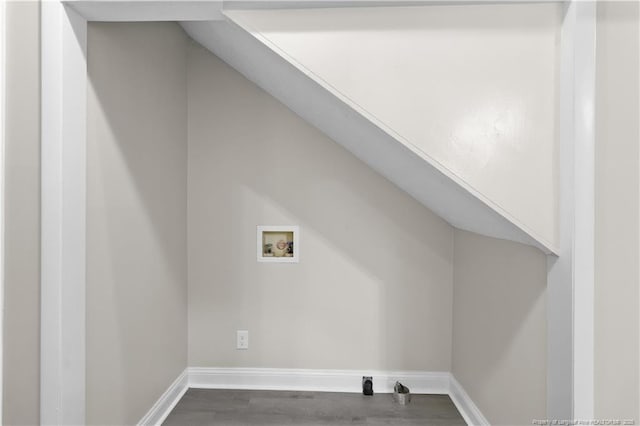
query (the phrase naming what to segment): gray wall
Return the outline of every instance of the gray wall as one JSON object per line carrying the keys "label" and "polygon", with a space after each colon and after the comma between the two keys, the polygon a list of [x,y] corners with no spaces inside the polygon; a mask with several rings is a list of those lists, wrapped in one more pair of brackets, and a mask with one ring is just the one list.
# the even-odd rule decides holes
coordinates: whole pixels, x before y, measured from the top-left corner
{"label": "gray wall", "polygon": [[28,1],[20,2],[8,1],[6,10],[7,30],[6,51],[6,84],[5,207],[5,242],[4,325],[3,414],[2,425],[28,425],[39,424],[40,322],[40,159],[40,83],[39,64],[40,30],[39,3]]}
{"label": "gray wall", "polygon": [[453,352],[452,373],[492,425],[530,425],[533,419],[546,419],[546,257],[539,251],[529,246],[456,230],[454,234],[454,273]]}
{"label": "gray wall", "polygon": [[135,424],[187,366],[187,306],[186,189],[187,167],[186,36],[176,23],[115,24],[111,23],[90,23],[88,33],[88,71],[90,86],[88,95],[87,222],[87,423],[92,424]]}
{"label": "gray wall", "polygon": [[[451,355],[452,279],[452,228],[439,218],[203,48],[194,44],[189,50],[189,364],[193,366],[429,370],[449,371]],[[300,264],[268,264],[256,262],[256,225],[301,225]],[[235,350],[236,329],[250,330],[250,350]]]}
{"label": "gray wall", "polygon": [[598,4],[597,27],[596,162],[595,295],[595,418],[640,420],[639,368],[639,285],[640,279],[638,267],[640,259],[639,240],[639,148],[640,134],[639,119],[640,71],[639,4],[635,2],[602,2]]}

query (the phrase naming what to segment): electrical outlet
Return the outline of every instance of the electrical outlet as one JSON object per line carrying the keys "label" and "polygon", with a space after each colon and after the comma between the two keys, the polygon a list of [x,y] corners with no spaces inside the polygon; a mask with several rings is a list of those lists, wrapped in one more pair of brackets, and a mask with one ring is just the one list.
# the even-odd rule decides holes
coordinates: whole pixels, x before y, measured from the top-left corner
{"label": "electrical outlet", "polygon": [[237,330],[237,344],[236,349],[239,350],[247,350],[249,347],[249,334],[248,330]]}

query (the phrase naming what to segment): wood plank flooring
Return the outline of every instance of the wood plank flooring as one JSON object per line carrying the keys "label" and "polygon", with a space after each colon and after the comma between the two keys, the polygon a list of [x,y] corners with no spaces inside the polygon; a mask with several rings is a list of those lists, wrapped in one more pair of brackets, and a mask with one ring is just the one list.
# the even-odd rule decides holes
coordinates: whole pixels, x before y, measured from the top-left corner
{"label": "wood plank flooring", "polygon": [[164,422],[164,426],[239,425],[292,425],[305,426],[328,425],[393,425],[397,426],[422,425],[466,425],[451,399],[446,395],[413,395],[411,403],[404,407],[394,402],[390,394],[377,394],[371,397],[353,393],[299,392],[291,391],[262,391],[189,389]]}

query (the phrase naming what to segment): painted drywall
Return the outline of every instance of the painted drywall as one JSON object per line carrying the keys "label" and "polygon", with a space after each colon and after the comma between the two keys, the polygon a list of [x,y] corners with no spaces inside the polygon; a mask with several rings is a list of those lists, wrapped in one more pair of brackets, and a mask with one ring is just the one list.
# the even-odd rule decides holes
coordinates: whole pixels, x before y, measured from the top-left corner
{"label": "painted drywall", "polygon": [[186,53],[187,37],[176,23],[90,23],[88,30],[88,73],[90,86],[88,96],[87,211],[87,424],[136,424],[187,365],[187,277],[186,240],[187,118]]}
{"label": "painted drywall", "polygon": [[5,232],[4,279],[3,412],[2,425],[28,425],[39,424],[40,339],[40,116],[40,6],[38,1],[8,1],[6,5],[6,78],[5,175],[5,201],[4,208]]}
{"label": "painted drywall", "polygon": [[597,8],[596,85],[595,223],[595,417],[601,419],[629,419],[640,420],[639,357],[639,266],[639,173],[640,109],[639,105],[640,87],[640,8],[638,2],[599,2]]}
{"label": "painted drywall", "polygon": [[452,373],[491,424],[498,425],[531,425],[533,419],[546,419],[546,257],[539,251],[529,246],[482,236],[457,229],[454,234],[454,288]]}
{"label": "painted drywall", "polygon": [[[199,45],[189,47],[188,71],[189,103],[188,195],[189,257],[189,366],[413,370],[450,371],[452,300],[452,230],[450,226]],[[257,225],[300,225],[300,262],[295,264],[259,263],[256,259],[256,229]],[[249,350],[236,350],[236,330],[249,330]]]}
{"label": "painted drywall", "polygon": [[548,247],[557,247],[556,85],[558,46],[561,11],[561,4],[504,4],[500,5],[446,5],[415,7],[271,10],[235,10],[226,12],[231,19],[266,43],[279,54],[362,111],[400,142],[420,152],[424,158],[444,169],[466,188],[470,188],[497,211]]}

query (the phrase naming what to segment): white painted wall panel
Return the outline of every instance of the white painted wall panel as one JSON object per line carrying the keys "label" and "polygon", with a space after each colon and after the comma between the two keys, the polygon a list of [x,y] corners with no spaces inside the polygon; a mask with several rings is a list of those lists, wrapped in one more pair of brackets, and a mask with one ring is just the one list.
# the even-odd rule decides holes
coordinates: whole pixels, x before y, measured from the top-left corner
{"label": "white painted wall panel", "polygon": [[186,190],[187,168],[187,38],[175,23],[90,23],[88,35],[88,74],[90,85],[88,92],[87,181],[87,317],[87,383],[86,390],[87,412],[86,425],[131,425],[139,421],[187,365],[187,209]]}
{"label": "white painted wall panel", "polygon": [[[188,200],[189,246],[189,366],[355,369],[449,371],[451,359],[452,283],[453,230],[449,225],[202,47],[192,46],[189,52]],[[256,262],[256,225],[300,225],[300,263],[280,264]],[[249,350],[235,350],[236,329],[249,331]]]}
{"label": "white painted wall panel", "polygon": [[595,418],[640,419],[640,353],[638,349],[640,277],[639,265],[640,247],[638,239],[640,213],[638,209],[639,153],[640,126],[638,119],[640,115],[640,8],[637,2],[612,2],[600,2],[597,7],[596,94],[595,191],[595,351]]}
{"label": "white painted wall panel", "polygon": [[434,6],[419,7],[236,11],[225,12],[231,19],[260,38],[306,73],[321,81],[366,112],[383,128],[402,142],[426,155],[432,161],[461,179],[463,184],[479,194],[495,209],[539,240],[553,247],[556,242],[556,84],[558,35],[561,8],[558,4],[513,5]]}
{"label": "white painted wall panel", "polygon": [[5,4],[7,26],[0,31],[6,31],[6,65],[4,77],[6,86],[4,165],[5,193],[4,218],[5,222],[4,247],[4,271],[3,390],[3,409],[1,423],[7,425],[31,425],[40,423],[40,200],[40,3],[33,1],[10,1]]}
{"label": "white painted wall panel", "polygon": [[546,257],[537,250],[517,243],[490,238],[463,231],[456,230],[454,234],[454,294],[453,329],[452,373],[492,425],[531,425],[534,419],[543,420],[549,418],[547,411],[547,366],[546,353],[547,339],[546,324],[547,316]]}

